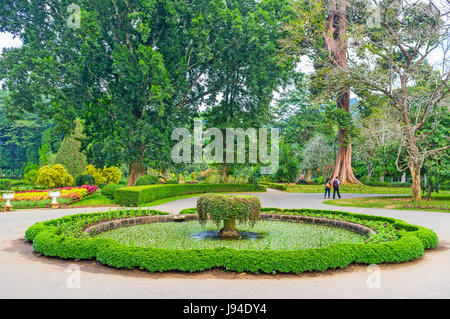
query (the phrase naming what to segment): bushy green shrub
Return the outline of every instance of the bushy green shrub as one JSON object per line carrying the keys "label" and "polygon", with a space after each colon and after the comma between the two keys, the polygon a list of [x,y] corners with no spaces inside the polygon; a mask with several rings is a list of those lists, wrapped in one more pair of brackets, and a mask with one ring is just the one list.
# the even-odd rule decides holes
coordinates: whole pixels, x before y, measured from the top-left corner
{"label": "bushy green shrub", "polygon": [[74,182],[73,178],[66,170],[61,164],[56,164],[51,167],[47,166],[41,167],[38,172],[38,176],[36,182],[38,184],[44,186],[48,188],[63,187],[72,186]]}
{"label": "bushy green shrub", "polygon": [[204,225],[209,217],[214,223],[220,227],[225,220],[230,219],[237,220],[242,223],[248,222],[252,225],[258,220],[261,209],[260,200],[254,196],[235,196],[216,194],[206,194],[200,196],[197,201],[197,205],[199,220]]}
{"label": "bushy green shrub", "polygon": [[28,162],[24,170],[23,174],[23,178],[22,180],[25,185],[33,186],[34,187],[35,186],[39,171],[39,165],[35,163],[29,162]]}
{"label": "bushy green shrub", "polygon": [[111,267],[131,269],[136,268],[153,272],[171,271],[175,270],[192,272],[218,268],[240,272],[260,272],[271,273],[278,272],[299,274],[308,271],[323,271],[327,269],[343,268],[352,263],[372,264],[405,262],[420,258],[426,249],[436,248],[439,239],[432,230],[409,224],[403,221],[391,218],[335,211],[265,208],[263,212],[282,214],[302,214],[319,215],[337,219],[341,216],[362,224],[376,222],[380,225],[378,231],[388,224],[396,231],[396,238],[383,240],[373,243],[338,243],[333,245],[317,248],[290,250],[240,250],[228,248],[208,249],[187,249],[183,250],[129,246],[121,244],[111,239],[93,237],[83,233],[83,229],[90,225],[108,220],[168,213],[153,211],[129,210],[67,216],[54,220],[37,223],[26,230],[25,238],[33,243],[33,247],[37,253],[67,259],[94,259]]}
{"label": "bushy green shrub", "polygon": [[115,190],[126,186],[122,185],[116,184],[107,184],[102,190],[102,195],[105,196],[110,199],[114,199],[114,192]]}
{"label": "bushy green shrub", "polygon": [[122,176],[122,173],[119,168],[115,166],[107,167],[106,166],[102,169],[98,168],[96,168],[92,165],[87,165],[83,173],[85,175],[92,175],[95,180],[95,184],[96,186],[100,186],[108,184],[118,184]]}
{"label": "bushy green shrub", "polygon": [[359,180],[365,185],[375,187],[411,187],[412,183],[407,182],[403,183],[399,182],[381,182],[375,177],[362,176]]}
{"label": "bushy green shrub", "polygon": [[122,173],[118,167],[114,166],[107,167],[105,166],[102,171],[102,175],[104,179],[106,184],[118,184],[122,176]]}
{"label": "bushy green shrub", "polygon": [[76,186],[91,185],[95,185],[95,180],[93,176],[88,174],[84,175],[78,175],[75,180],[75,184]]}
{"label": "bushy green shrub", "polygon": [[161,199],[185,195],[193,194],[225,192],[244,192],[259,191],[255,185],[249,184],[194,184],[154,185],[127,187],[116,190],[114,194],[115,203],[125,207],[135,206]]}
{"label": "bushy green shrub", "polygon": [[138,179],[135,185],[135,186],[139,186],[150,185],[160,184],[159,179],[159,177],[154,175],[148,175],[138,178]]}
{"label": "bushy green shrub", "polygon": [[11,180],[7,179],[0,179],[0,190],[10,190],[12,186],[13,182]]}

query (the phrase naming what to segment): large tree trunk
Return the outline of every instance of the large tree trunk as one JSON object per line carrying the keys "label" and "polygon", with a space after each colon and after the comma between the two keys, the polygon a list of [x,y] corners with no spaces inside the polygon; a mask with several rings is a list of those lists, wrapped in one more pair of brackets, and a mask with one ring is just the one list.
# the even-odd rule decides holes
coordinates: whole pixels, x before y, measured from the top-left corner
{"label": "large tree trunk", "polygon": [[420,169],[421,168],[417,169],[418,168],[413,164],[409,166],[409,167],[412,179],[412,200],[414,201],[418,201],[422,200],[421,180]]}
{"label": "large tree trunk", "polygon": [[[350,137],[348,132],[346,128],[339,127],[338,137],[339,141],[339,145],[338,152],[335,163],[333,171],[331,175],[332,180],[337,176],[342,184],[350,183],[355,184],[361,184],[354,175],[352,168],[352,146],[350,142]],[[338,97],[337,102],[338,107],[348,112],[350,111],[350,88],[347,88],[346,91],[342,95]]]}
{"label": "large tree trunk", "polygon": [[129,168],[129,176],[127,185],[129,186],[133,186],[135,185],[138,178],[146,175],[146,170],[143,164],[143,160],[142,158],[130,163]]}
{"label": "large tree trunk", "polygon": [[[324,36],[325,44],[329,53],[330,60],[334,63],[337,69],[344,73],[344,77],[349,76],[346,74],[347,68],[347,22],[347,2],[344,0],[335,1],[330,2],[329,15]],[[334,168],[332,173],[331,178],[339,177],[342,184],[350,183],[361,184],[356,178],[353,173],[351,163],[351,156],[352,150],[350,138],[347,127],[339,127],[339,147]],[[345,110],[346,112],[350,112],[350,86],[345,86],[340,93],[338,91],[337,104],[338,108]]]}
{"label": "large tree trunk", "polygon": [[308,169],[305,176],[305,181],[308,182],[308,183],[312,181],[312,170],[310,169]]}

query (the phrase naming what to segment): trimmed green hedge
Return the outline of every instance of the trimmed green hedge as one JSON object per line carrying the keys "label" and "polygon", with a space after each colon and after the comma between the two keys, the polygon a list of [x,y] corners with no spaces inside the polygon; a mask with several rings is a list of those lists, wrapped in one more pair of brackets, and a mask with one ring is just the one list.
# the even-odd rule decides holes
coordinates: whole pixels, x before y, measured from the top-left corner
{"label": "trimmed green hedge", "polygon": [[160,184],[159,180],[161,179],[157,176],[153,175],[147,175],[139,178],[138,179],[135,185],[135,186],[139,186],[152,185]]}
{"label": "trimmed green hedge", "polygon": [[101,194],[106,197],[113,200],[114,198],[114,194],[115,190],[125,187],[124,185],[114,184],[108,184],[101,190]]}
{"label": "trimmed green hedge", "polygon": [[111,239],[91,237],[83,233],[83,229],[89,225],[107,220],[121,218],[165,213],[149,210],[145,211],[137,210],[112,211],[107,213],[81,214],[35,224],[26,231],[26,239],[32,242],[36,252],[48,256],[52,256],[68,259],[94,259],[111,267],[128,269],[137,268],[153,272],[159,272],[175,270],[191,272],[217,268],[240,272],[246,271],[255,273],[262,272],[268,273],[279,272],[298,274],[307,271],[321,271],[333,268],[343,268],[352,263],[376,264],[381,263],[398,263],[412,260],[422,257],[425,249],[436,248],[439,239],[432,230],[408,224],[400,220],[383,217],[332,211],[306,210],[285,210],[266,207],[265,212],[284,214],[316,214],[340,217],[345,216],[354,220],[359,218],[362,223],[374,221],[385,223],[394,226],[397,232],[396,239],[373,243],[340,243],[324,247],[299,250],[239,250],[227,248],[183,250],[149,248],[123,245]]}
{"label": "trimmed green hedge", "polygon": [[259,182],[259,184],[264,186],[268,188],[276,189],[282,191],[286,191],[288,187],[287,185],[275,183]]}
{"label": "trimmed green hedge", "polygon": [[116,203],[125,207],[131,207],[161,199],[185,195],[206,193],[229,192],[252,192],[259,191],[258,187],[253,184],[206,184],[173,184],[153,185],[128,187],[120,188],[114,192],[114,198]]}

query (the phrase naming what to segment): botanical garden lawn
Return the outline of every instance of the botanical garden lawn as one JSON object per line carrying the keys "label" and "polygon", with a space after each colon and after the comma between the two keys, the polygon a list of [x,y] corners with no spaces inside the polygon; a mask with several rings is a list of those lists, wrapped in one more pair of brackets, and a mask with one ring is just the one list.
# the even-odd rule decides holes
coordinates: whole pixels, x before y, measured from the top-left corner
{"label": "botanical garden lawn", "polygon": [[[411,188],[407,187],[374,187],[363,185],[359,185],[350,184],[346,185],[342,185],[340,189],[340,193],[348,193],[371,194],[412,194]],[[294,185],[292,186],[288,186],[287,192],[294,193],[324,193],[324,185]]]}
{"label": "botanical garden lawn", "polygon": [[380,208],[388,209],[411,210],[436,211],[443,212],[450,212],[450,191],[441,191],[437,194],[433,194],[430,200],[425,200],[418,202],[411,201],[411,197],[397,197],[393,196],[387,197],[382,197],[356,198],[333,200],[329,200],[322,202],[325,204],[348,207]]}
{"label": "botanical garden lawn", "polygon": [[187,195],[186,195],[171,197],[153,201],[139,205],[141,207],[152,207],[174,201],[181,199],[188,198],[192,197],[199,196],[199,194],[189,194]]}
{"label": "botanical garden lawn", "polygon": [[114,200],[110,199],[105,196],[101,195],[101,192],[96,192],[96,193],[89,195],[86,197],[77,202],[71,204],[68,206],[86,206],[105,205],[114,205]]}
{"label": "botanical garden lawn", "polygon": [[110,238],[126,245],[145,247],[172,249],[203,249],[224,247],[236,249],[249,249],[264,250],[268,249],[279,250],[305,249],[328,246],[336,243],[349,242],[355,243],[364,241],[367,237],[350,231],[332,227],[285,222],[271,221],[260,221],[253,227],[238,225],[240,231],[256,232],[262,238],[254,239],[234,240],[200,239],[192,238],[193,235],[203,231],[218,231],[217,226],[209,221],[204,228],[196,221],[182,223],[156,223],[120,228],[102,233],[95,237]]}

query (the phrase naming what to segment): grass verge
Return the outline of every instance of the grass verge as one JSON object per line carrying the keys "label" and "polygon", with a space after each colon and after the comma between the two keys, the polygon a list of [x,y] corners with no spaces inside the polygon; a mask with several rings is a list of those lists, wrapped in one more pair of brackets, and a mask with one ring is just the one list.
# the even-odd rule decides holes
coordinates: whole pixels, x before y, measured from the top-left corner
{"label": "grass verge", "polygon": [[[399,187],[374,187],[363,185],[346,184],[348,185],[342,185],[340,189],[340,193],[347,193],[370,194],[412,194],[411,188]],[[297,185],[293,186],[287,186],[287,192],[294,193],[324,193],[324,185]]]}
{"label": "grass verge", "polygon": [[385,209],[412,210],[434,211],[441,212],[450,212],[450,200],[449,191],[445,191],[438,194],[434,194],[430,200],[412,201],[412,197],[397,197],[393,196],[379,197],[372,197],[354,198],[335,200],[327,200],[322,203],[335,206],[350,207],[376,208]]}

